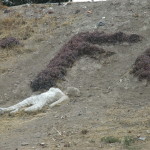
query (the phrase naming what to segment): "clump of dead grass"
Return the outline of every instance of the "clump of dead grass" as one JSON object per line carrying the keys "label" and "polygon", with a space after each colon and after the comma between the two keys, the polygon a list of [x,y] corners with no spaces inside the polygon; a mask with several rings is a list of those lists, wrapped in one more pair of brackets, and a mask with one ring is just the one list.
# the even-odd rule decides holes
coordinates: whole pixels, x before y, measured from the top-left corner
{"label": "clump of dead grass", "polygon": [[134,76],[138,77],[140,81],[141,80],[146,79],[148,81],[150,81],[150,48],[146,50],[142,55],[138,56],[134,64],[134,66],[131,72],[133,75],[134,73]]}
{"label": "clump of dead grass", "polygon": [[30,85],[34,92],[35,91],[42,89],[48,89],[51,87],[56,85],[57,80],[63,79],[67,72],[67,68],[68,68],[72,67],[73,63],[77,60],[84,55],[92,56],[95,55],[99,55],[106,52],[103,49],[93,44],[100,44],[98,45],[104,44],[108,44],[106,43],[112,44],[126,42],[133,43],[137,42],[141,40],[140,36],[135,34],[127,35],[125,33],[119,32],[112,34],[104,34],[106,33],[96,31],[96,32],[89,33],[91,32],[83,32],[76,35],[72,37],[70,41],[65,44],[64,45],[57,54],[50,62],[46,68],[45,70],[41,71],[31,83]]}
{"label": "clump of dead grass", "polygon": [[16,12],[11,12],[11,14],[10,14],[6,17],[1,18],[0,21],[0,38],[3,38],[9,36],[13,36],[18,38],[24,40],[28,39],[32,35],[34,31],[32,27],[31,28],[32,23],[31,22],[26,20],[22,15]]}

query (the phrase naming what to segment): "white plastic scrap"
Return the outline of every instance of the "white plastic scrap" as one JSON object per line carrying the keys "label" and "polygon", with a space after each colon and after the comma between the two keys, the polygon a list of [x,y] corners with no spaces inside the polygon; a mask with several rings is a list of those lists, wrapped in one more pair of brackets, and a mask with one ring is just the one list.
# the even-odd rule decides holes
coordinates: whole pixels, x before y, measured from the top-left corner
{"label": "white plastic scrap", "polygon": [[144,141],[146,140],[146,137],[140,137],[137,139]]}

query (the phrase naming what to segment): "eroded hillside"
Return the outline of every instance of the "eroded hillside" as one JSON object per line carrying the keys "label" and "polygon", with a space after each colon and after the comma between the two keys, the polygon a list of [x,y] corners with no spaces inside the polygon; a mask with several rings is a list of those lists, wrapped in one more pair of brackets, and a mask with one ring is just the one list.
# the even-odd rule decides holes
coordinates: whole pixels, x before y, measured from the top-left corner
{"label": "eroded hillside", "polygon": [[[0,39],[8,37],[13,37],[17,39],[20,44],[9,46],[5,48],[0,47],[0,107],[4,107],[12,105],[30,96],[41,92],[31,92],[30,83],[37,75],[42,70],[46,68],[52,58],[57,54],[64,44],[68,42],[75,34],[82,32],[92,32],[96,31],[111,34],[118,32],[123,32],[127,34],[136,34],[142,36],[142,41],[135,43],[130,43],[126,42],[120,43],[111,43],[94,45],[104,49],[107,52],[111,52],[110,55],[104,55],[92,58],[85,55],[74,63],[72,67],[67,70],[67,73],[63,81],[59,81],[57,85],[61,90],[65,91],[67,87],[72,86],[78,88],[81,92],[81,97],[70,97],[70,102],[63,104],[58,107],[46,109],[36,114],[28,114],[22,113],[12,116],[8,114],[0,116],[0,134],[1,138],[0,147],[3,150],[9,150],[16,149],[20,150],[41,149],[61,149],[100,150],[117,150],[134,149],[149,150],[150,144],[150,110],[149,95],[150,87],[146,80],[140,81],[130,73],[136,58],[144,52],[148,48],[150,48],[150,29],[149,25],[150,21],[150,4],[147,0],[139,1],[111,1],[106,2],[86,3],[75,3],[65,6],[61,6],[46,4],[17,6],[9,8],[0,6]],[[103,22],[102,26],[97,26],[100,20]],[[101,19],[105,16],[105,20]]]}

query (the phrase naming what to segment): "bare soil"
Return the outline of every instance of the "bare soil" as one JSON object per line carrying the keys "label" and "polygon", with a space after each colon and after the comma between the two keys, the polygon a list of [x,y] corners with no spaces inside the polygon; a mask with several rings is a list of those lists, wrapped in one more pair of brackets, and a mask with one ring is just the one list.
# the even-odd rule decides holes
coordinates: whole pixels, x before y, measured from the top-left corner
{"label": "bare soil", "polygon": [[[46,109],[36,114],[26,114],[22,113],[12,116],[8,114],[0,116],[0,150],[39,150],[43,149],[48,150],[62,150],[66,149],[71,150],[123,150],[127,149],[142,150],[149,150],[150,144],[150,86],[144,81],[141,82],[130,74],[131,70],[136,58],[148,48],[150,47],[150,2],[146,0],[139,1],[137,0],[130,1],[122,0],[111,0],[106,2],[86,3],[72,3],[71,5],[61,6],[46,4],[17,6],[9,8],[0,7],[0,38],[8,36],[13,36],[21,40],[22,46],[5,49],[0,48],[0,107],[6,107],[15,104],[23,99],[39,92],[33,93],[29,86],[31,81],[40,71],[44,69],[49,62],[59,50],[71,37],[79,32],[86,31],[92,31],[96,30],[108,33],[112,33],[120,31],[128,34],[133,33],[140,34],[143,38],[142,42],[131,44],[126,43],[113,45],[107,44],[100,46],[106,50],[116,52],[113,56],[98,59],[94,59],[87,57],[83,57],[75,63],[73,67],[68,70],[65,80],[58,83],[58,87],[64,91],[69,85],[78,88],[81,92],[81,97],[71,97],[69,102],[58,107]],[[105,143],[101,141],[101,138],[111,136],[121,139],[122,143]],[[124,146],[123,138],[132,137],[137,140],[129,146]],[[96,29],[97,23],[105,16],[104,26],[100,26]],[[144,137],[146,140],[139,140],[138,137]],[[3,13],[7,9],[11,11],[8,13]]]}

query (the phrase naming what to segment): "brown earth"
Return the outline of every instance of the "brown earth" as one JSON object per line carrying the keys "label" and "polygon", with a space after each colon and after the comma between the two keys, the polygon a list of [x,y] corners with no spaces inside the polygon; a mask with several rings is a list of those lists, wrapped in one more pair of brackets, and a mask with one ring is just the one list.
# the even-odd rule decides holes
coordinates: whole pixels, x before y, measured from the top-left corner
{"label": "brown earth", "polygon": [[[31,5],[25,5],[8,8],[0,7],[0,38],[8,36],[13,36],[19,39],[23,45],[6,49],[0,49],[0,107],[6,107],[14,104],[33,94],[38,94],[32,92],[29,85],[31,80],[44,68],[64,44],[75,34],[82,31],[92,31],[96,30],[108,33],[113,33],[119,31],[124,32],[128,34],[133,33],[139,34],[143,37],[143,41],[133,44],[126,43],[111,45],[102,45],[101,47],[109,51],[115,52],[115,55],[106,58],[94,59],[88,57],[84,57],[75,63],[73,67],[69,69],[65,81],[59,82],[58,87],[64,91],[69,85],[78,88],[81,92],[81,97],[71,97],[69,103],[50,109],[46,109],[37,114],[18,114],[14,116],[4,115],[0,116],[0,150],[39,150],[43,149],[48,150],[61,150],[65,149],[74,150],[123,150],[127,149],[134,150],[149,150],[150,146],[150,92],[150,86],[146,84],[146,81],[139,81],[129,73],[136,58],[150,46],[150,3],[146,0],[139,1],[137,0],[130,1],[122,0],[112,0],[107,2],[87,3],[76,3],[65,6],[60,6],[47,4]],[[122,141],[121,143],[106,143],[101,141],[101,138],[112,136]],[[132,137],[136,140],[130,146],[124,146],[123,138]],[[102,17],[106,17],[104,26],[100,26],[97,30],[96,25]],[[144,141],[138,139],[138,137],[146,137]],[[4,13],[6,9],[11,12]]]}

